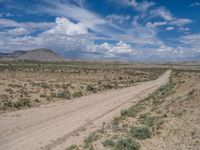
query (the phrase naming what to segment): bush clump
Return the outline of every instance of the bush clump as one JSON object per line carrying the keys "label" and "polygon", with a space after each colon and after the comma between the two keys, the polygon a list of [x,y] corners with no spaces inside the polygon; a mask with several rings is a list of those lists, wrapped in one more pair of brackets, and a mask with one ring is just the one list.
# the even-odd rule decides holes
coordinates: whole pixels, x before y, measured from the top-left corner
{"label": "bush clump", "polygon": [[81,91],[77,91],[79,92],[74,92],[73,95],[73,97],[81,97],[83,95]]}
{"label": "bush clump", "polygon": [[114,140],[108,139],[103,142],[102,143],[104,147],[114,147],[115,146],[115,142],[113,141]]}
{"label": "bush clump", "polygon": [[130,132],[132,137],[137,138],[135,139],[143,140],[151,137],[151,133],[149,129],[145,127],[131,127]]}
{"label": "bush clump", "polygon": [[121,116],[125,116],[130,112],[128,110],[121,110]]}
{"label": "bush clump", "polygon": [[84,139],[85,147],[86,148],[91,147],[92,146],[92,142],[97,140],[98,139],[98,135],[95,133],[90,134],[87,138]]}
{"label": "bush clump", "polygon": [[97,91],[96,87],[92,85],[87,85],[86,90],[86,91],[96,93]]}
{"label": "bush clump", "polygon": [[115,150],[139,150],[140,148],[140,147],[139,143],[138,143],[130,138],[123,138],[121,139],[120,139],[117,141],[115,146]]}
{"label": "bush clump", "polygon": [[29,99],[25,98],[19,98],[15,103],[14,101],[14,105],[16,108],[25,107],[31,107],[31,104]]}
{"label": "bush clump", "polygon": [[66,99],[70,99],[71,95],[70,91],[68,90],[62,90],[64,91],[60,91],[57,93],[57,97],[60,98]]}

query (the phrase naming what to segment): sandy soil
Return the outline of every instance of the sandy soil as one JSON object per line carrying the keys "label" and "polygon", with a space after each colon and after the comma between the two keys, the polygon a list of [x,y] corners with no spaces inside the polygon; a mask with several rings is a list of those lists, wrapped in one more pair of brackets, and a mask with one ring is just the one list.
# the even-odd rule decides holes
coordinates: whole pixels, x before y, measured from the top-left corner
{"label": "sandy soil", "polygon": [[144,82],[132,87],[110,91],[88,96],[84,96],[80,98],[76,99],[72,101],[62,101],[47,105],[43,105],[36,108],[32,108],[3,114],[0,115],[0,150],[18,150],[27,149],[31,150],[42,149],[63,149],[67,147],[72,144],[76,144],[81,142],[89,133],[101,127],[104,122],[108,122],[115,116],[119,114],[121,109],[124,109],[132,105],[149,94],[153,92],[157,89],[162,85],[168,82],[171,71],[167,71],[161,76],[157,79],[153,81]]}

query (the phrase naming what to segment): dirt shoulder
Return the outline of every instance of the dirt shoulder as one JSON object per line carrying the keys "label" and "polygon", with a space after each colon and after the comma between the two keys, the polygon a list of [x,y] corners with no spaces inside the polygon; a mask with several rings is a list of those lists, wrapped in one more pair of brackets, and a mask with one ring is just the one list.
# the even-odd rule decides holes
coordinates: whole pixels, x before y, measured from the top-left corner
{"label": "dirt shoulder", "polygon": [[121,109],[125,109],[131,106],[138,101],[152,93],[156,90],[161,86],[167,83],[170,75],[170,71],[167,71],[161,76],[157,79],[152,81],[144,82],[132,87],[110,91],[88,96],[84,96],[73,101],[65,101],[54,103],[47,105],[43,105],[36,108],[32,108],[25,110],[21,110],[0,115],[0,145],[1,145],[0,149],[16,149],[14,150],[28,149],[32,150],[39,149],[64,149],[68,146],[72,144],[77,144],[82,142],[85,136],[92,132],[101,127],[104,122],[108,122],[112,120],[112,118],[120,113]]}

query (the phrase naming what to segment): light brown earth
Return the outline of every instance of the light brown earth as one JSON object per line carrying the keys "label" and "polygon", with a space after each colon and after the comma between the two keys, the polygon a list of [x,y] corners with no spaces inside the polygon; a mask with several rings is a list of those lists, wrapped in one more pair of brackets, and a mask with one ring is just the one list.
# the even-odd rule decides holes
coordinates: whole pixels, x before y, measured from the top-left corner
{"label": "light brown earth", "polygon": [[200,148],[200,104],[200,71],[184,70],[173,70],[171,74],[169,82],[144,99],[139,101],[128,109],[122,110],[120,115],[116,117],[109,123],[108,123],[88,136],[81,145],[68,147],[69,150],[78,150],[78,148],[92,149],[99,150],[123,150],[126,148],[131,150],[130,145],[134,146],[138,150],[199,150]]}
{"label": "light brown earth", "polygon": [[58,62],[54,63],[50,62],[0,62],[0,113],[3,113],[11,111],[15,111],[20,109],[24,109],[50,103],[61,100],[66,100],[101,92],[106,91],[113,89],[118,89],[133,86],[139,82],[143,82],[147,81],[154,80],[160,76],[161,74],[165,72],[165,69],[159,68],[135,68],[135,65],[127,64],[114,64],[99,62],[100,63],[78,62]]}
{"label": "light brown earth", "polygon": [[16,112],[5,113],[0,115],[0,150],[20,150],[27,149],[31,150],[42,149],[64,149],[69,146],[73,144],[81,143],[86,135],[92,132],[101,127],[104,122],[108,122],[113,119],[114,116],[118,115],[121,110],[129,107],[143,98],[147,96],[152,93],[161,86],[167,83],[170,75],[171,71],[167,71],[161,76],[155,80],[141,83],[135,86],[126,88],[109,91],[93,95],[81,97],[72,101],[61,101],[54,103],[24,110],[14,111]]}

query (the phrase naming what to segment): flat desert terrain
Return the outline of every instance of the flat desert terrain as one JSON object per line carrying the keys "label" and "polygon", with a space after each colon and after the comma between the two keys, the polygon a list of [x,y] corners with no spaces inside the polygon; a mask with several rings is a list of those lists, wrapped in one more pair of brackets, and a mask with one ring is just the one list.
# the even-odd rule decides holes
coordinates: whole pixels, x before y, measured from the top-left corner
{"label": "flat desert terrain", "polygon": [[36,150],[42,149],[47,150],[51,149],[60,150],[76,150],[93,149],[101,150],[105,149],[118,150],[123,150],[156,149],[161,149],[165,150],[176,149],[196,149],[200,146],[198,133],[200,126],[198,115],[200,113],[199,108],[199,88],[200,75],[198,70],[180,70],[155,67],[156,68],[137,67],[130,65],[108,63],[107,65],[86,63],[88,64],[73,63],[71,64],[38,63],[34,62],[24,63],[18,62],[14,64],[1,64],[1,92],[0,137],[0,150],[19,150],[23,149]]}

